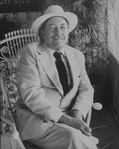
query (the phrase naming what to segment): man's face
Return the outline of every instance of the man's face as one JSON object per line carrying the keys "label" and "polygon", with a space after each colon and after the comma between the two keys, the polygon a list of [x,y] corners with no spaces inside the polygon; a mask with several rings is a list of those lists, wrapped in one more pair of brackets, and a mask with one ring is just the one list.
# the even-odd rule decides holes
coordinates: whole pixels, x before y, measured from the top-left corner
{"label": "man's face", "polygon": [[63,48],[66,44],[68,40],[68,24],[66,20],[64,18],[60,17],[54,17],[50,19],[49,19],[45,26],[45,28],[43,32],[43,36],[45,44],[53,50],[57,51]]}

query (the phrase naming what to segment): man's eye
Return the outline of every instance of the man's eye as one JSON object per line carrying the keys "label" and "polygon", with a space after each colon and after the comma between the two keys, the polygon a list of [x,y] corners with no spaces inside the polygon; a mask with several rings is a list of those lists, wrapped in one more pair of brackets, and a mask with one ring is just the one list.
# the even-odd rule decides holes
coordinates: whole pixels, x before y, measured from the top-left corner
{"label": "man's eye", "polygon": [[65,26],[61,26],[61,29],[64,30],[67,28]]}
{"label": "man's eye", "polygon": [[54,30],[54,28],[56,27],[53,26],[49,27],[49,30]]}

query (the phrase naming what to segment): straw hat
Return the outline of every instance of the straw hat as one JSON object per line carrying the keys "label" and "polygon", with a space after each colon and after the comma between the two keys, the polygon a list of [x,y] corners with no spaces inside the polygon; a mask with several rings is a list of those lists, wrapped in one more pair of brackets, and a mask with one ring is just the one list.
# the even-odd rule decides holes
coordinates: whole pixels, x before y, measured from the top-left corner
{"label": "straw hat", "polygon": [[39,17],[33,22],[32,27],[33,32],[37,35],[39,30],[39,29],[44,22],[48,19],[52,17],[59,16],[63,17],[68,21],[69,25],[69,32],[71,32],[76,26],[78,22],[78,18],[77,17],[74,13],[68,12],[64,12],[64,10],[58,5],[52,5],[48,7],[43,15]]}

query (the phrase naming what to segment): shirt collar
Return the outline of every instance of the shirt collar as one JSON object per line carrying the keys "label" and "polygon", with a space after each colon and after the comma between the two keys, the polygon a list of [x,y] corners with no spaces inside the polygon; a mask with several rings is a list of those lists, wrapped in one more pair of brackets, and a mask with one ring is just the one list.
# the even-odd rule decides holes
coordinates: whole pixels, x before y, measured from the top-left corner
{"label": "shirt collar", "polygon": [[54,52],[58,52],[63,54],[65,56],[64,48],[61,48],[63,49],[59,52],[60,51],[55,51],[51,49],[51,50],[54,55]]}
{"label": "shirt collar", "polygon": [[[61,48],[63,49],[59,52],[61,53],[65,56],[64,48]],[[52,51],[51,52],[53,56],[54,52],[58,52],[60,51],[55,51],[50,48],[48,48]],[[46,47],[47,47],[47,46],[46,45]]]}

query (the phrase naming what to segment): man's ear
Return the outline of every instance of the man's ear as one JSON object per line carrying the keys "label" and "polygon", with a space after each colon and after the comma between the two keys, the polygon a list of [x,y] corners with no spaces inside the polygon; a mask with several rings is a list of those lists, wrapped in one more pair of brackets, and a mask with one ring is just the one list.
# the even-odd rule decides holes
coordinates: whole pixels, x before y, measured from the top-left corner
{"label": "man's ear", "polygon": [[39,28],[39,32],[38,33],[39,37],[43,38],[44,40],[44,33],[42,28]]}
{"label": "man's ear", "polygon": [[45,31],[41,30],[41,36],[44,40],[44,32]]}

